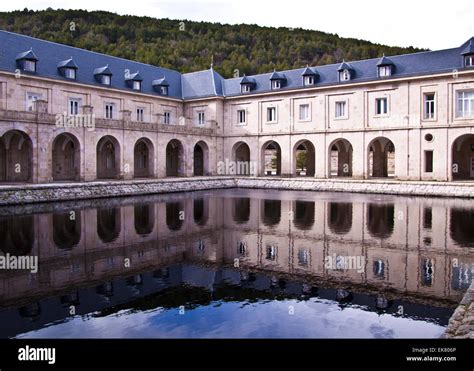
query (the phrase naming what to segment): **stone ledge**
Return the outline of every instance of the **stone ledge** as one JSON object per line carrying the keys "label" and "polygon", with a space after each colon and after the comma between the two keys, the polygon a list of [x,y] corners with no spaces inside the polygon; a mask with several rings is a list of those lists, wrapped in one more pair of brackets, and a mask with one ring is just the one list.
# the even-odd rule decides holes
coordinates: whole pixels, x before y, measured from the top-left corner
{"label": "stone ledge", "polygon": [[466,339],[464,338],[474,339],[474,280],[465,294],[460,304],[456,309],[449,321],[448,326],[446,330],[442,336],[444,338],[453,338]]}

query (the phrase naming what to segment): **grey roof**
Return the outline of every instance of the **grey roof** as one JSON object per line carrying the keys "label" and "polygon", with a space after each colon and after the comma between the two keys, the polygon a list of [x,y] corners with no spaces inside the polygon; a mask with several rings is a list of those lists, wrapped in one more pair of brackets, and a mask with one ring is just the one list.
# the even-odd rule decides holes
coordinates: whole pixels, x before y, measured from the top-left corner
{"label": "grey roof", "polygon": [[18,60],[30,60],[37,61],[39,60],[31,48],[30,50],[23,52],[17,55],[15,59]]}
{"label": "grey roof", "polygon": [[301,75],[304,76],[314,76],[318,74],[316,70],[312,68],[307,66],[303,71]]}
{"label": "grey roof", "polygon": [[[226,79],[222,78],[212,67],[207,70],[183,74],[173,70],[145,64],[34,38],[0,30],[0,70],[14,72],[17,68],[17,58],[38,60],[35,75],[62,80],[67,79],[58,70],[58,63],[72,59],[78,67],[76,74],[76,82],[97,86],[101,84],[95,78],[95,73],[110,73],[116,76],[111,82],[111,88],[129,90],[124,74],[125,70],[140,71],[140,76],[143,80],[141,92],[158,96],[159,94],[153,87],[159,81],[166,82],[169,87],[168,96],[180,99],[188,99],[221,96],[236,96],[242,94],[240,85],[242,81],[252,81],[253,85],[252,94],[272,91],[268,80],[277,78],[287,80],[279,91],[310,88],[303,85],[302,75],[310,69],[316,71],[311,67]],[[473,67],[464,67],[462,55],[473,51],[474,37],[472,37],[459,47],[437,51],[430,51],[389,57],[397,72],[385,79],[451,72],[455,70],[473,69]],[[326,65],[317,67],[318,81],[312,87],[339,85],[338,72],[340,67],[346,65],[353,69],[354,73],[351,82],[375,81],[380,79],[377,67],[381,59],[375,58],[348,63]],[[33,50],[37,52],[37,57]]]}
{"label": "grey roof", "polygon": [[64,60],[58,63],[57,67],[60,68],[70,68],[77,69],[78,67],[75,63],[71,57],[70,59]]}
{"label": "grey roof", "polygon": [[381,67],[383,66],[387,66],[394,65],[394,64],[389,58],[384,55],[379,60],[377,64],[377,66]]}
{"label": "grey roof", "polygon": [[464,55],[474,54],[474,43],[472,37],[468,45],[463,49],[461,54]]}

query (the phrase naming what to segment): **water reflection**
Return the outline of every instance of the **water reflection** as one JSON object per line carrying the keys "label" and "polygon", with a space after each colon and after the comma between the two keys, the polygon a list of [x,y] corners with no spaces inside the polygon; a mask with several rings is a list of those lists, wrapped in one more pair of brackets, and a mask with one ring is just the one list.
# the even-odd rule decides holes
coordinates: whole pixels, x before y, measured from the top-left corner
{"label": "water reflection", "polygon": [[[466,200],[415,199],[393,197],[265,191],[223,190],[214,192],[100,200],[30,207],[0,208],[0,245],[3,252],[39,255],[41,276],[22,271],[0,271],[3,284],[0,294],[0,336],[60,336],[68,330],[79,336],[95,336],[87,321],[116,319],[103,336],[113,336],[116,329],[123,329],[125,336],[139,336],[137,327],[129,328],[117,318],[134,318],[133,314],[149,310],[153,323],[141,328],[142,336],[174,336],[173,326],[180,326],[176,319],[165,314],[158,320],[152,312],[159,310],[177,310],[181,307],[206,317],[194,320],[191,314],[183,336],[197,337],[210,335],[213,327],[221,335],[250,337],[266,327],[269,336],[351,337],[354,333],[351,326],[336,333],[319,320],[334,308],[339,308],[335,318],[325,320],[344,323],[367,320],[372,324],[359,332],[362,337],[417,336],[435,337],[440,335],[450,316],[473,279],[474,257],[472,250],[474,236],[467,227],[472,220],[474,202]],[[299,326],[292,322],[276,325],[281,319],[275,311],[290,302],[308,323]],[[361,271],[346,266],[348,257],[363,257]],[[75,305],[79,318],[88,319],[78,323],[69,314],[69,305]],[[252,323],[257,332],[253,333],[242,323]],[[371,315],[389,316],[392,321],[377,319]],[[334,267],[327,266],[327,257],[334,261]],[[396,310],[401,304],[404,308],[402,316]],[[411,331],[422,326],[424,333]],[[124,260],[132,264],[124,270]],[[121,317],[115,314],[131,309]],[[200,321],[206,322],[208,327],[200,327]],[[258,317],[265,309],[267,316]],[[80,331],[69,327],[73,323]]]}

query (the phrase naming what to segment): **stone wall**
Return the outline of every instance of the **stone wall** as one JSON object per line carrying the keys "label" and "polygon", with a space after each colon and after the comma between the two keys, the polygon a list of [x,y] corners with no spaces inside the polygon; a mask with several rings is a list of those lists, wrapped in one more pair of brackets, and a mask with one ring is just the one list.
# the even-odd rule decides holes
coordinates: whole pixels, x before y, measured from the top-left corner
{"label": "stone wall", "polygon": [[443,336],[445,338],[467,338],[474,339],[474,281],[470,287],[467,291],[462,300],[460,304],[455,311],[451,317],[447,328]]}
{"label": "stone wall", "polygon": [[243,177],[236,178],[226,177],[200,177],[198,178],[171,178],[155,180],[115,181],[100,181],[84,183],[60,183],[17,185],[0,185],[0,205],[4,205],[71,200],[129,196],[149,194],[166,193],[228,188],[244,188],[313,191],[367,193],[435,197],[456,197],[469,198],[474,197],[474,183],[411,182],[390,180],[333,180],[281,178]]}

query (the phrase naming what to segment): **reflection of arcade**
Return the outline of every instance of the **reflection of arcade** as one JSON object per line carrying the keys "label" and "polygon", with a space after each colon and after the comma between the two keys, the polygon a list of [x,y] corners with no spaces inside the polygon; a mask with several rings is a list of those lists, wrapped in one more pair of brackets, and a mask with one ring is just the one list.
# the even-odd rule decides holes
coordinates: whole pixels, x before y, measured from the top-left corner
{"label": "reflection of arcade", "polygon": [[[285,193],[285,200],[270,198],[268,192],[252,191],[234,190],[217,192],[215,197],[204,197],[202,193],[150,196],[137,199],[98,200],[87,208],[77,203],[75,208],[43,205],[41,213],[24,216],[7,216],[6,209],[0,211],[5,215],[0,217],[0,245],[3,253],[39,255],[40,269],[36,276],[24,271],[2,271],[1,301],[4,306],[18,305],[55,292],[65,294],[77,287],[109,282],[115,277],[134,276],[146,270],[187,262],[197,262],[215,269],[220,266],[230,266],[239,258],[242,273],[259,270],[278,277],[309,280],[321,287],[335,287],[346,300],[354,292],[372,292],[394,297],[409,298],[410,302],[435,303],[439,306],[453,305],[459,301],[472,279],[471,268],[474,262],[470,249],[474,242],[474,236],[471,230],[474,209],[469,201],[428,200],[385,197],[367,203],[367,196],[355,195],[343,202],[336,196],[317,197],[307,194]],[[364,256],[363,273],[353,269],[328,269],[324,263],[328,257]],[[21,207],[7,212],[27,213]],[[124,269],[124,259],[130,259],[130,268]],[[271,192],[271,197],[279,196],[279,192]],[[227,191],[233,196],[222,197]],[[34,304],[28,310],[34,312]]]}

